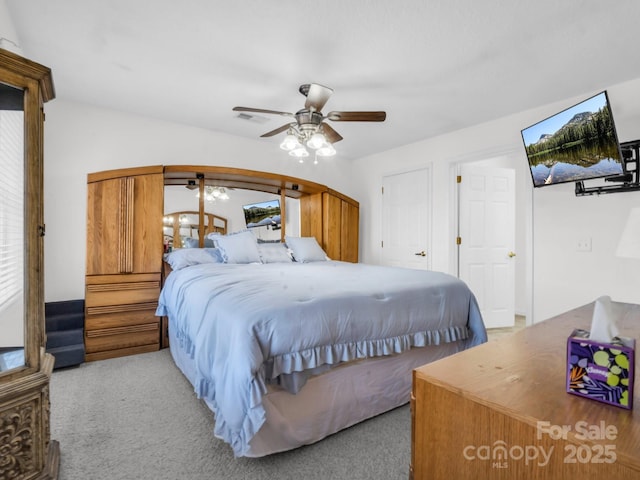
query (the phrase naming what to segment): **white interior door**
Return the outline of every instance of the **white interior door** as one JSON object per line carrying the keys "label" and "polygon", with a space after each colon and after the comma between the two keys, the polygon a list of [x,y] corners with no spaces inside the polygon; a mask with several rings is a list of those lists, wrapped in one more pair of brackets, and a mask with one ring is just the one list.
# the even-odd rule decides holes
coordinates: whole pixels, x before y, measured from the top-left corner
{"label": "white interior door", "polygon": [[459,234],[460,238],[459,253],[459,277],[466,282],[476,296],[487,328],[508,327],[514,325],[515,282],[515,254],[514,250],[515,238],[515,171],[511,169],[488,167],[463,166],[461,168],[461,181],[459,185]]}
{"label": "white interior door", "polygon": [[431,269],[431,263],[430,251],[431,207],[430,168],[421,169],[383,177],[382,196],[383,225],[382,256],[382,261],[384,265],[421,269]]}

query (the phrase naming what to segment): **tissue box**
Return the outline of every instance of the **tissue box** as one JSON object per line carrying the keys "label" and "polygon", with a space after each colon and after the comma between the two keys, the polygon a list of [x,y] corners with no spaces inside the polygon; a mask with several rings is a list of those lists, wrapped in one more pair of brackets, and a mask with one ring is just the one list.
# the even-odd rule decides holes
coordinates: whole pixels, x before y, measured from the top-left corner
{"label": "tissue box", "polygon": [[634,361],[635,339],[623,338],[617,338],[611,343],[603,343],[590,340],[588,331],[576,329],[572,333],[567,342],[567,378],[566,382],[567,392],[623,408],[631,409],[633,400]]}

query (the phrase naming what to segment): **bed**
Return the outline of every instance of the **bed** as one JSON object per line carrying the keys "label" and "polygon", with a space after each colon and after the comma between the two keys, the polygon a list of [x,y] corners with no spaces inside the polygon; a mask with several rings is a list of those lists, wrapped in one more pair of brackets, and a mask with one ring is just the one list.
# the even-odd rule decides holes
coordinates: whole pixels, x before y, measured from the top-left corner
{"label": "bed", "polygon": [[[216,249],[189,249],[188,255],[197,259],[174,267],[164,282],[156,314],[168,317],[170,348],[174,361],[215,415],[215,435],[229,444],[236,456],[259,457],[310,444],[349,426],[407,403],[410,395],[412,370],[424,364],[485,342],[486,332],[474,295],[463,282],[444,273],[334,261],[298,249],[298,255],[282,245],[255,247],[259,254],[239,257],[221,241]],[[288,239],[287,245],[295,244],[296,239]]]}

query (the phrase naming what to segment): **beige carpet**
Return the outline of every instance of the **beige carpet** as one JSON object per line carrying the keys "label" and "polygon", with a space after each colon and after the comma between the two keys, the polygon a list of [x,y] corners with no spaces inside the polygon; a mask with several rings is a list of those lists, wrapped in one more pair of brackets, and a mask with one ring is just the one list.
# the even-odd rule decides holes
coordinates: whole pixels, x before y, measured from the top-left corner
{"label": "beige carpet", "polygon": [[169,351],[165,349],[158,352],[88,363],[54,372],[51,381],[51,437],[60,442],[61,452],[60,480],[178,480],[288,479],[359,480],[407,480],[409,472],[411,427],[409,406],[405,406],[345,430],[311,446],[259,459],[235,458],[229,446],[213,436],[213,415],[194,395],[192,387],[173,363]]}
{"label": "beige carpet", "polygon": [[521,330],[526,327],[526,317],[519,315],[515,315],[514,327],[487,329],[488,339],[490,342],[503,337],[508,336]]}

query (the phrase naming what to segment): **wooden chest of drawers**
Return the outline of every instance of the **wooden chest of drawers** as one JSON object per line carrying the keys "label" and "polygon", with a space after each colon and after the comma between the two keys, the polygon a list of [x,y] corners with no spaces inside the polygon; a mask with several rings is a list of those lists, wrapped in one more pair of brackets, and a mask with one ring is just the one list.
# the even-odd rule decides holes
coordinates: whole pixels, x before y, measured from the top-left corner
{"label": "wooden chest of drawers", "polygon": [[[472,478],[476,480],[533,480],[554,479],[573,480],[640,479],[640,389],[634,391],[635,410],[627,410],[566,393],[566,341],[575,327],[589,330],[594,307],[591,303],[504,337],[413,370],[411,480],[440,480]],[[614,308],[623,315],[618,324],[623,336],[640,338],[640,305],[614,303]]]}
{"label": "wooden chest of drawers", "polygon": [[149,274],[128,274],[87,276],[86,282],[85,302],[86,306],[85,327],[85,345],[87,361],[158,350],[160,345],[160,318],[155,316],[160,287],[160,273]]}

